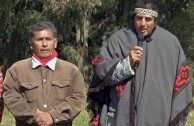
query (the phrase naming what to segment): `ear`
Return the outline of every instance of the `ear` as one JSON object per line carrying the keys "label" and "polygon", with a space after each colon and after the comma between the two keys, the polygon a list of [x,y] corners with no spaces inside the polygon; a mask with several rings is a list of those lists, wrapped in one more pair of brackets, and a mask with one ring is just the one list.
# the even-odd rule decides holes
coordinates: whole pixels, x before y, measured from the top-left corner
{"label": "ear", "polygon": [[33,50],[33,46],[31,41],[29,41],[29,45],[31,50]]}
{"label": "ear", "polygon": [[158,18],[153,19],[155,20],[155,24],[156,26],[158,22]]}
{"label": "ear", "polygon": [[55,48],[57,48],[58,39],[56,37],[55,44]]}

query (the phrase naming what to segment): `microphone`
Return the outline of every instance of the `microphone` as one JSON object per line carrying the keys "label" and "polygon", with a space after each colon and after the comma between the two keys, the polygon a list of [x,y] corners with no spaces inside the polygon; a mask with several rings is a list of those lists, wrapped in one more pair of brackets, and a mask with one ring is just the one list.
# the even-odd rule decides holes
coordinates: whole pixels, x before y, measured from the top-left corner
{"label": "microphone", "polygon": [[144,35],[143,34],[139,34],[138,36],[138,40],[137,45],[138,46],[142,47],[144,39]]}
{"label": "microphone", "polygon": [[[137,42],[137,46],[138,46],[142,47],[144,39],[144,35],[143,34],[139,34],[137,37],[138,41]],[[140,63],[135,63],[135,69],[137,69],[137,68],[139,64]]]}

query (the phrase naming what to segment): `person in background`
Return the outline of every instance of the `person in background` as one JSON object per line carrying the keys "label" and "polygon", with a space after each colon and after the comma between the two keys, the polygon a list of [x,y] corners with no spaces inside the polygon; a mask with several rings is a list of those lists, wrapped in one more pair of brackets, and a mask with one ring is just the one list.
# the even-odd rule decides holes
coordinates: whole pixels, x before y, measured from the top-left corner
{"label": "person in background", "polygon": [[157,25],[158,19],[158,11],[155,3],[150,1],[138,1],[136,5],[132,16],[133,22],[128,28],[123,28],[110,36],[101,49],[99,55],[94,58],[92,62],[94,71],[94,75],[88,91],[89,108],[93,113],[93,117],[90,123],[90,126],[181,126],[185,125],[185,121],[192,104],[192,92],[191,79],[189,73],[189,68],[182,48],[177,37],[168,31]]}
{"label": "person in background", "polygon": [[14,115],[16,122],[16,126],[72,126],[72,122],[75,117],[79,114],[84,105],[86,96],[85,91],[85,85],[83,77],[81,73],[77,67],[71,63],[57,58],[58,54],[55,50],[58,41],[57,36],[57,31],[55,27],[51,22],[47,21],[42,21],[33,25],[31,30],[31,34],[29,42],[32,53],[32,57],[19,61],[15,63],[7,70],[5,78],[3,87],[4,95],[3,94],[5,104],[9,111]]}
{"label": "person in background", "polygon": [[0,58],[0,122],[1,124],[3,113],[4,107],[3,94],[3,88],[2,90],[3,82],[3,76],[2,67],[4,63],[4,61],[1,55]]}

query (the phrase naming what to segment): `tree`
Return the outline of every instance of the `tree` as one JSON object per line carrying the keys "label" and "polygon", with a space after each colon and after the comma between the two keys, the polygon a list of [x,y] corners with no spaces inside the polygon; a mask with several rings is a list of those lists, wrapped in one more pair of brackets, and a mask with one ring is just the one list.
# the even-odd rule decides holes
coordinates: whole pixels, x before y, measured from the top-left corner
{"label": "tree", "polygon": [[[28,32],[32,24],[41,20],[50,20],[55,24],[58,30],[58,34],[59,42],[57,50],[60,57],[77,65],[82,72],[87,82],[90,82],[92,74],[92,69],[90,62],[97,54],[101,46],[112,33],[123,27],[127,27],[131,19],[130,18],[129,12],[133,10],[136,0],[72,0],[54,0],[50,1],[46,0],[9,0],[3,1],[0,1],[0,18],[1,16],[0,25],[0,53],[3,57],[5,61],[4,70],[11,66],[14,62],[28,57],[31,55],[28,46]],[[193,17],[194,19],[194,3],[190,0],[175,0],[171,1],[167,0],[157,1],[159,8],[159,24],[173,33],[179,38],[190,64],[192,71],[194,68],[194,56],[193,52],[194,48],[193,46],[194,26]],[[194,77],[194,72],[192,72],[192,73]]]}

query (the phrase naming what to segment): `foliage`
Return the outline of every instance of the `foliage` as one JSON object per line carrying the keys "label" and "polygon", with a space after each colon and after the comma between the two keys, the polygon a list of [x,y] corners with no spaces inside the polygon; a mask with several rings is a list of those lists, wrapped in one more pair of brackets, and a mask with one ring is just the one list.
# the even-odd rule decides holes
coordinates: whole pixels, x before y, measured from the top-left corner
{"label": "foliage", "polygon": [[[30,51],[28,45],[28,32],[32,24],[41,20],[49,20],[53,22],[57,28],[59,41],[57,50],[59,53],[59,57],[63,59],[71,62],[77,65],[81,71],[88,85],[90,83],[92,75],[92,67],[90,64],[91,60],[97,55],[102,45],[111,34],[122,27],[128,27],[130,19],[129,12],[133,10],[136,0],[64,0],[15,0],[0,0],[0,45],[0,55],[2,55],[5,61],[4,67],[4,71],[15,62],[30,56]],[[158,0],[159,14],[159,25],[167,29],[178,37],[184,50],[189,63],[192,80],[194,82],[194,32],[194,4],[193,0]],[[5,110],[4,120],[3,123],[7,126],[13,125],[13,117]],[[79,125],[82,121],[84,125],[87,125],[88,119],[88,114],[84,111],[79,117],[79,121],[74,123],[75,125]],[[190,118],[193,118],[194,112],[192,112],[187,125],[190,126],[194,124],[193,120]]]}
{"label": "foliage", "polygon": [[80,57],[77,51],[71,46],[64,46],[62,51],[60,53],[60,57],[63,59],[67,61],[71,61],[73,64],[77,65],[78,59],[79,61],[79,57]]}
{"label": "foliage", "polygon": [[[0,25],[0,53],[3,57],[5,61],[4,67],[4,71],[15,62],[30,56],[30,51],[28,47],[28,32],[32,24],[41,20],[50,20],[55,24],[58,30],[58,34],[59,42],[57,50],[62,58],[66,57],[65,59],[77,65],[84,75],[89,84],[92,75],[90,62],[98,53],[101,46],[112,33],[123,27],[128,27],[130,19],[129,12],[133,10],[136,0],[80,0],[54,0],[50,1],[44,0],[7,0],[5,1],[0,1],[0,18],[1,16]],[[193,70],[194,54],[193,55],[194,47],[193,43],[194,39],[194,24],[193,20],[194,16],[194,3],[190,0],[175,0],[171,1],[167,0],[157,1],[159,8],[159,24],[177,36],[180,41],[191,66],[191,70]],[[66,49],[69,53],[61,53]],[[70,54],[68,59],[66,54]],[[193,71],[192,76],[193,78]]]}

